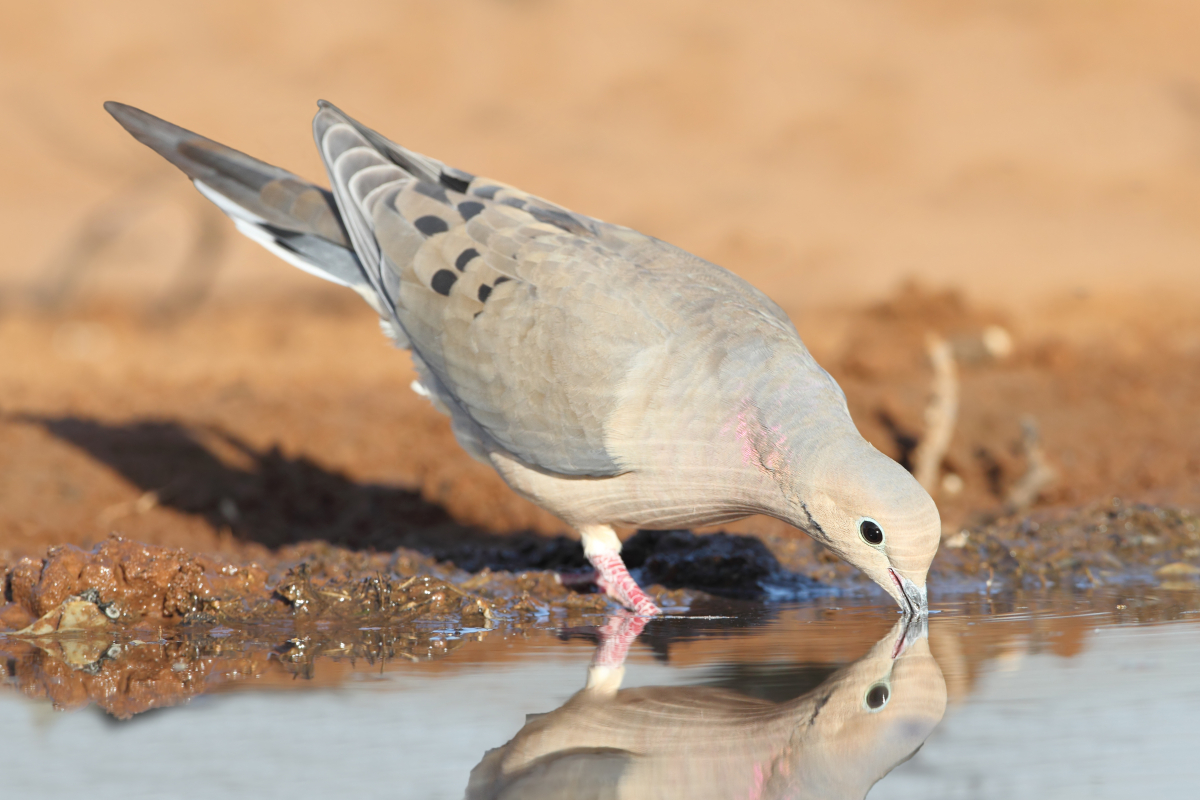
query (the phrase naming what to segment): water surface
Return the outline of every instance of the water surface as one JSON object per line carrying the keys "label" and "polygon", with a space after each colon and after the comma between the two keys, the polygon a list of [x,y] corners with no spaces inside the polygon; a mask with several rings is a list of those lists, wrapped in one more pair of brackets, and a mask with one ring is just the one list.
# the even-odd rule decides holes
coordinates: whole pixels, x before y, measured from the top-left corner
{"label": "water surface", "polygon": [[1191,796],[1200,777],[1200,669],[1200,594],[1150,589],[940,598],[927,627],[899,625],[894,608],[884,606],[731,604],[706,608],[703,616],[656,619],[644,627],[623,616],[503,624],[492,630],[325,631],[318,647],[295,631],[262,631],[257,642],[227,630],[198,630],[154,641],[44,643],[40,648],[0,637],[7,691],[0,691],[0,772],[7,792],[39,797],[177,797],[346,796],[414,798],[659,797],[813,797],[938,798]]}

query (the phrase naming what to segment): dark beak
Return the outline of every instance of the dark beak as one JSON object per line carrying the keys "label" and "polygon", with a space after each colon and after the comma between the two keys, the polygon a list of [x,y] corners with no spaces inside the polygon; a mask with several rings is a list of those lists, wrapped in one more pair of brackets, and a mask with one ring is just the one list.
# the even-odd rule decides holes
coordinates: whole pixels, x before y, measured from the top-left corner
{"label": "dark beak", "polygon": [[906,616],[915,617],[926,616],[928,611],[927,588],[918,586],[906,577],[900,576],[894,569],[888,569],[900,590],[904,601],[901,605],[902,613]]}

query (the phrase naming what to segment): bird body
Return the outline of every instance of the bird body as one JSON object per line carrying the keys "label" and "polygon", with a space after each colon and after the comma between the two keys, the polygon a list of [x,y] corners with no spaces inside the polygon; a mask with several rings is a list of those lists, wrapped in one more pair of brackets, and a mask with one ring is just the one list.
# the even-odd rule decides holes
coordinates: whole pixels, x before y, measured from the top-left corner
{"label": "bird body", "polygon": [[[287,172],[125,105],[105,106],[133,135],[176,165],[246,234],[294,265],[357,291],[379,314],[383,328],[398,346],[409,349],[420,378],[413,387],[450,416],[455,437],[472,456],[494,467],[512,488],[579,529],[602,586],[622,604],[648,614],[658,610],[625,572],[613,526],[667,527],[716,524],[763,512],[796,525],[864,569],[910,611],[924,605],[923,580],[937,540],[930,546],[931,524],[939,528],[936,508],[910,475],[865,442],[855,428],[839,386],[810,356],[786,314],[760,291],[728,271],[655,238],[575,213],[497,181],[476,177],[400,147],[323,101],[314,120],[314,135],[332,185],[332,193]],[[895,518],[921,532],[874,552],[844,541],[847,497],[865,500],[859,518]],[[886,551],[888,565],[862,563]]]}

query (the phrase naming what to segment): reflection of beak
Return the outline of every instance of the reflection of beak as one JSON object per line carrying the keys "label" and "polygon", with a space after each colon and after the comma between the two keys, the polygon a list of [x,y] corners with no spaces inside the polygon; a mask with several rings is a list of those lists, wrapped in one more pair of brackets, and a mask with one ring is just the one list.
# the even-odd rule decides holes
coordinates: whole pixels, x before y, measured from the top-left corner
{"label": "reflection of beak", "polygon": [[921,616],[928,615],[927,587],[918,587],[909,578],[900,576],[894,569],[889,568],[889,572],[899,591],[898,601],[905,616]]}
{"label": "reflection of beak", "polygon": [[900,631],[893,648],[892,655],[893,660],[899,657],[913,645],[916,641],[926,638],[928,634],[928,615],[912,615],[906,614],[897,622],[896,627]]}

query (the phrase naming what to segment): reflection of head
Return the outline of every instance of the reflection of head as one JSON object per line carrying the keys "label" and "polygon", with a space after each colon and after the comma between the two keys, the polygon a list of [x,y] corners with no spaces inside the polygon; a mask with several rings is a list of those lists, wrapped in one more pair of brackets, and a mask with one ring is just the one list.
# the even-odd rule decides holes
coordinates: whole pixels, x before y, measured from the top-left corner
{"label": "reflection of head", "polygon": [[833,676],[808,696],[829,699],[808,730],[798,729],[794,741],[800,768],[794,775],[780,775],[777,783],[788,788],[787,796],[822,798],[863,798],[874,783],[915,753],[941,719],[945,709],[946,691],[943,676],[930,652],[921,620],[906,627],[903,620],[863,658]]}
{"label": "reflection of head", "polygon": [[704,687],[649,687],[612,692],[583,690],[556,711],[532,717],[509,743],[488,753],[471,774],[467,800],[498,800],[570,797],[606,798],[675,797],[685,798],[774,797],[862,798],[874,783],[915,752],[943,716],[946,700],[945,683],[918,622],[907,628],[903,620],[866,655],[800,698],[779,704],[720,689]]}

